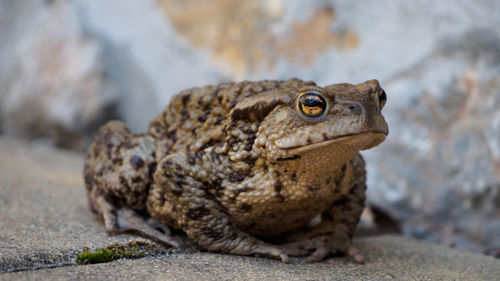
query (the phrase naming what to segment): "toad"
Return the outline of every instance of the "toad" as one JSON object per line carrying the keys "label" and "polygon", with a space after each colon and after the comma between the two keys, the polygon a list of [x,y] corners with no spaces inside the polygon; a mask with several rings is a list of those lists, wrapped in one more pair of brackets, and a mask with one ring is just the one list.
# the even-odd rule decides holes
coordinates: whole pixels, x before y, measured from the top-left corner
{"label": "toad", "polygon": [[364,206],[365,196],[365,163],[359,151],[371,148],[381,143],[389,132],[381,110],[386,101],[386,94],[377,81],[372,80],[356,85],[344,83],[320,87],[313,82],[292,79],[284,81],[269,81],[227,83],[184,90],[172,98],[170,103],[150,124],[146,134],[132,134],[121,121],[111,121],[100,129],[88,151],[84,167],[84,178],[91,209],[103,218],[106,231],[110,234],[134,232],[177,248],[181,243],[170,233],[170,228],[182,229],[192,241],[205,250],[240,255],[259,255],[278,258],[287,263],[290,256],[301,256],[312,262],[322,260],[330,254],[346,254],[359,263],[363,262],[363,256],[352,244],[352,237]]}

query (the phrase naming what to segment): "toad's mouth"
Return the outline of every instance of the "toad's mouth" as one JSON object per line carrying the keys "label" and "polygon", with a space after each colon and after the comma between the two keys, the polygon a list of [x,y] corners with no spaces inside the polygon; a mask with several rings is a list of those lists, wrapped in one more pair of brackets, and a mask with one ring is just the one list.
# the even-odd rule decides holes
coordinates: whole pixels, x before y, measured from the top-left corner
{"label": "toad's mouth", "polygon": [[368,131],[359,133],[336,136],[332,138],[309,144],[304,145],[288,146],[290,147],[282,146],[277,145],[280,149],[284,150],[287,155],[292,155],[291,158],[294,159],[293,155],[297,155],[303,152],[312,150],[326,146],[332,145],[332,144],[349,146],[353,149],[358,150],[365,150],[376,146],[385,140],[388,132],[382,131]]}

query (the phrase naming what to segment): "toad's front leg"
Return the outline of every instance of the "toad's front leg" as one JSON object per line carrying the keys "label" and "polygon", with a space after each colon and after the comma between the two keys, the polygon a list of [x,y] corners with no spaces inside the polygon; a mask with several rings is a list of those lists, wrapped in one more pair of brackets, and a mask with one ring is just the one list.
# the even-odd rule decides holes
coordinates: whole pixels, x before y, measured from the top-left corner
{"label": "toad's front leg", "polygon": [[[206,172],[207,163],[217,164],[213,154],[199,152],[195,155],[188,155],[181,153],[169,155],[160,162],[154,176],[156,184],[164,194],[163,203],[159,200],[157,204],[166,204],[171,205],[164,209],[174,210],[178,224],[187,234],[189,238],[205,249],[211,251],[241,255],[247,255],[258,254],[280,258],[284,263],[288,262],[288,257],[283,250],[255,238],[235,228],[228,213],[218,201],[213,191],[220,188],[215,171]],[[162,217],[161,213],[151,213],[153,217]],[[157,206],[156,210],[163,210],[162,206]]]}
{"label": "toad's front leg", "polygon": [[329,209],[322,214],[321,219],[321,223],[308,231],[302,232],[298,232],[288,236],[287,240],[293,242],[279,246],[288,254],[294,256],[307,256],[308,262],[314,262],[322,260],[331,254],[347,254],[355,263],[364,263],[364,257],[358,249],[352,246],[352,237],[364,207],[366,185],[365,184],[366,173],[364,167],[364,159],[358,154],[346,164],[346,171],[342,180],[339,184],[347,185],[353,185],[348,194],[333,203]]}

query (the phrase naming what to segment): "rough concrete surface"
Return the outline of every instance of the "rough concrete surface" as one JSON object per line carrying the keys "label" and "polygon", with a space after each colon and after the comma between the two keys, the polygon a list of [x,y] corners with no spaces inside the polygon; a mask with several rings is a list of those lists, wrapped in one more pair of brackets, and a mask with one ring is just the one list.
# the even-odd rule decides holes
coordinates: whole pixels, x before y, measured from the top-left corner
{"label": "rough concrete surface", "polygon": [[500,275],[500,261],[492,258],[451,249],[397,236],[380,236],[356,240],[356,245],[362,249],[367,258],[367,263],[363,265],[356,265],[339,258],[332,258],[320,263],[308,264],[296,259],[290,264],[283,264],[278,261],[261,258],[236,256],[206,253],[187,254],[170,257],[147,258],[139,260],[123,260],[105,264],[63,267],[52,269],[16,272],[0,275],[0,279],[11,280],[32,280],[36,279],[49,280],[59,279],[64,280],[84,279],[101,280],[141,280],[145,279],[150,280],[497,280]]}
{"label": "rough concrete surface", "polygon": [[225,280],[255,280],[260,279],[297,280],[496,280],[500,275],[500,260],[398,236],[385,236],[358,238],[354,243],[366,254],[367,264],[355,265],[342,258],[332,258],[320,263],[308,264],[295,258],[291,264],[283,264],[277,260],[207,253],[164,255],[136,260],[122,260],[104,264],[75,266],[73,261],[75,256],[85,246],[92,248],[102,247],[117,241],[127,241],[135,238],[125,235],[114,237],[107,237],[102,224],[89,212],[81,176],[82,155],[58,150],[39,144],[29,144],[6,138],[0,138],[0,204],[0,273],[0,280],[63,280],[84,279],[103,280],[126,279]]}
{"label": "rough concrete surface", "polygon": [[57,150],[41,144],[31,145],[11,139],[0,138],[0,197],[0,272],[58,265],[71,264],[76,254],[80,252],[83,247],[96,248],[106,246],[114,242],[122,242],[130,240],[131,236],[108,237],[102,225],[94,215],[88,209],[82,178],[83,156],[79,154]]}

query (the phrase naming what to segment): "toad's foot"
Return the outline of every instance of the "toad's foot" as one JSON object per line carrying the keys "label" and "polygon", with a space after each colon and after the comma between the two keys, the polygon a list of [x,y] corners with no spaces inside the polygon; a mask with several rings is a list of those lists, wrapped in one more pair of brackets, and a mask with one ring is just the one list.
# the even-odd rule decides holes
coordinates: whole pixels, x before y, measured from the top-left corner
{"label": "toad's foot", "polygon": [[[280,259],[283,263],[289,263],[289,258],[285,251],[277,246],[261,242],[251,237],[248,237],[248,241],[242,240],[240,244],[238,244],[236,248],[233,249],[232,253],[244,255],[262,255],[267,257],[276,258]],[[254,243],[258,241],[259,243]]]}
{"label": "toad's foot", "polygon": [[171,232],[170,228],[166,225],[159,222],[152,218],[150,218],[147,220],[147,224],[156,229],[157,229],[161,230],[164,234],[170,236],[172,232]]}
{"label": "toad's foot", "polygon": [[109,235],[113,235],[131,232],[138,233],[143,236],[177,248],[181,245],[170,235],[170,231],[167,226],[162,225],[161,229],[166,233],[163,233],[156,229],[158,223],[154,220],[148,221],[145,220],[134,211],[128,208],[124,207],[116,209],[103,198],[102,197],[97,200],[104,220],[106,230]]}
{"label": "toad's foot", "polygon": [[325,259],[328,255],[342,253],[346,254],[356,263],[360,264],[364,263],[364,257],[358,249],[352,246],[351,240],[347,237],[340,237],[332,235],[323,235],[305,239],[278,246],[286,253],[292,256],[307,256],[307,262],[317,262]]}

